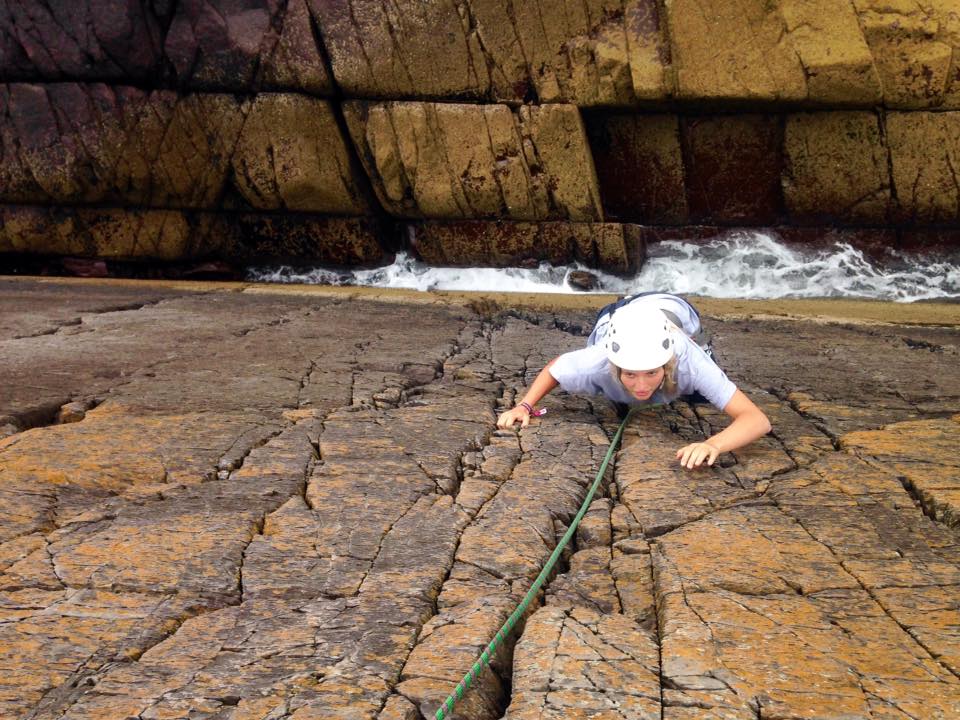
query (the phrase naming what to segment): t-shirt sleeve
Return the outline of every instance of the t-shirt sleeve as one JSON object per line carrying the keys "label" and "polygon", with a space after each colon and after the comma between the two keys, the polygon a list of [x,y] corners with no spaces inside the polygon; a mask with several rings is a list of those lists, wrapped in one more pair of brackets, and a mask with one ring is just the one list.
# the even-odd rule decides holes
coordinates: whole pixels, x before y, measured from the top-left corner
{"label": "t-shirt sleeve", "polygon": [[724,371],[699,347],[690,342],[687,357],[693,377],[694,388],[713,405],[721,411],[726,406],[737,390],[737,386],[729,379]]}
{"label": "t-shirt sleeve", "polygon": [[595,395],[602,393],[602,389],[596,381],[597,373],[603,372],[606,365],[605,356],[597,350],[596,346],[561,354],[549,368],[549,372],[564,391],[575,394]]}

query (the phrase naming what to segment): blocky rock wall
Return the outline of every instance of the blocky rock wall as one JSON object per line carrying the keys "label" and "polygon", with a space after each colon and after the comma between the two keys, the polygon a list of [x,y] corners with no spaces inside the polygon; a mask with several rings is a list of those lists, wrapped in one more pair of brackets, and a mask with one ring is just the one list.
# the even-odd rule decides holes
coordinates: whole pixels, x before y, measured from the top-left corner
{"label": "blocky rock wall", "polygon": [[353,265],[376,262],[392,249],[410,245],[429,263],[502,265],[538,259],[582,261],[625,273],[641,263],[645,243],[664,237],[704,236],[724,227],[771,227],[790,237],[817,238],[827,229],[887,244],[960,243],[960,9],[955,0],[585,0],[353,0],[348,3],[320,0],[0,0],[0,252],[159,260],[217,257],[240,262],[281,259]]}

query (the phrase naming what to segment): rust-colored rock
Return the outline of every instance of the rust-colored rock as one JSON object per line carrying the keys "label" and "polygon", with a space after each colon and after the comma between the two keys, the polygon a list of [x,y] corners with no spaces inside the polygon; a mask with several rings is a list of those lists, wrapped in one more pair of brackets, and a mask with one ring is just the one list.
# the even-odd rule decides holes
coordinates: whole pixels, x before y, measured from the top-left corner
{"label": "rust-colored rock", "polygon": [[678,117],[671,114],[649,114],[637,115],[617,114],[590,116],[586,120],[604,208],[608,218],[622,221],[655,224],[681,224],[689,221],[684,173],[685,169],[681,146]]}
{"label": "rust-colored rock", "polygon": [[14,166],[6,171],[9,182],[0,191],[5,202],[66,204],[99,203],[143,204],[154,207],[199,208],[215,207],[226,184],[231,156],[244,119],[240,103],[230,95],[202,94],[179,97],[170,91],[145,92],[130,88],[112,89],[106,86],[66,83],[49,86],[13,84],[1,94],[11,123],[4,129],[4,157]]}
{"label": "rust-colored rock", "polygon": [[239,102],[231,96],[207,94],[187,95],[177,102],[152,167],[154,174],[165,181],[149,195],[149,205],[200,208],[212,208],[223,191],[227,179],[232,153],[243,125],[243,112]]}
{"label": "rust-colored rock", "polygon": [[685,118],[681,125],[681,134],[687,147],[688,159],[686,191],[690,218],[693,222],[754,225],[774,225],[783,214],[781,179],[783,175],[783,141],[780,117],[765,115],[733,115],[704,118]]}
{"label": "rust-colored rock", "polygon": [[281,30],[272,51],[266,59],[261,56],[260,85],[263,90],[293,90],[315,95],[332,95],[333,84],[328,68],[318,46],[314,31],[313,20],[308,0],[288,0],[284,11]]}
{"label": "rust-colored rock", "polygon": [[892,469],[917,495],[928,513],[940,521],[952,526],[960,526],[960,463],[954,454],[958,441],[960,422],[955,418],[951,420],[920,420],[893,424],[881,430],[853,432],[843,436],[841,443],[859,454],[874,458]]}
{"label": "rust-colored rock", "polygon": [[206,89],[219,90],[251,87],[260,56],[278,42],[273,23],[278,21],[283,5],[279,0],[238,0],[226,3],[216,3],[209,0],[187,0],[178,3],[165,39],[164,50],[183,84]]}
{"label": "rust-colored rock", "polygon": [[350,266],[376,265],[390,255],[385,246],[392,244],[390,231],[371,217],[345,217],[285,214],[273,215],[243,214],[230,218],[231,227],[227,237],[236,237],[236,256],[247,261],[273,261]]}

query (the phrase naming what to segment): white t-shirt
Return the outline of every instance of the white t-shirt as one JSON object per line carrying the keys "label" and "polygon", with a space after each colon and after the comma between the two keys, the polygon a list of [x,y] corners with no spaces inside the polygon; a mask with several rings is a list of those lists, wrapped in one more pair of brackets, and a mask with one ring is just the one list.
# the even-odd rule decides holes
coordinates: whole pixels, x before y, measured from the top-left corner
{"label": "white t-shirt", "polygon": [[677,393],[668,398],[661,388],[647,401],[639,400],[628,392],[615,376],[602,345],[589,345],[583,349],[563,354],[549,367],[549,372],[565,391],[576,394],[603,395],[615,402],[631,404],[654,404],[670,402],[680,396],[698,392],[719,410],[723,410],[737,390],[736,386],[699,346],[677,329],[675,344]]}

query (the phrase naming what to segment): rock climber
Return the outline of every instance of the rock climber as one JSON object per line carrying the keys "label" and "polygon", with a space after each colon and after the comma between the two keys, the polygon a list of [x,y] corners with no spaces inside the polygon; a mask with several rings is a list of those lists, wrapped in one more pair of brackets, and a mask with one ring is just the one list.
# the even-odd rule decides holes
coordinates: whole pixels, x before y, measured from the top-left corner
{"label": "rock climber", "polygon": [[720,454],[743,447],[769,432],[772,427],[765,413],[734,384],[712,358],[712,351],[696,309],[683,298],[666,293],[652,292],[630,296],[601,309],[585,348],[563,354],[551,360],[537,376],[519,403],[499,416],[497,427],[527,426],[538,402],[557,386],[570,393],[605,396],[618,405],[652,404],[669,402],[681,396],[700,395],[732,419],[728,426],[705,440],[688,444],[678,450],[676,456],[682,466],[688,469],[714,464]]}

